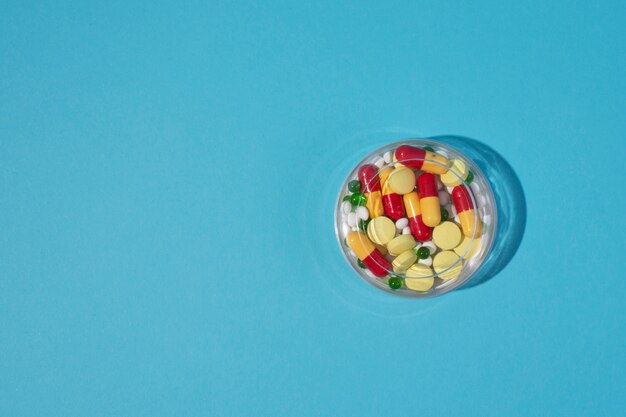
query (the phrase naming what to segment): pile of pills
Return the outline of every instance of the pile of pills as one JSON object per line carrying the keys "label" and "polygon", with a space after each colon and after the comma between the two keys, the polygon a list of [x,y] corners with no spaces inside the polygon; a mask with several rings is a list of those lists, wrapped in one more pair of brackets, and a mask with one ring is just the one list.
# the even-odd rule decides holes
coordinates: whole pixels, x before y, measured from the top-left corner
{"label": "pile of pills", "polygon": [[358,166],[342,191],[338,208],[339,236],[344,245],[344,251],[360,269],[377,283],[395,291],[430,292],[437,286],[448,285],[462,275],[464,280],[480,263],[472,260],[485,255],[485,248],[491,236],[491,207],[475,177],[476,168],[460,154],[452,155],[449,149],[442,147],[400,144],[370,158]]}

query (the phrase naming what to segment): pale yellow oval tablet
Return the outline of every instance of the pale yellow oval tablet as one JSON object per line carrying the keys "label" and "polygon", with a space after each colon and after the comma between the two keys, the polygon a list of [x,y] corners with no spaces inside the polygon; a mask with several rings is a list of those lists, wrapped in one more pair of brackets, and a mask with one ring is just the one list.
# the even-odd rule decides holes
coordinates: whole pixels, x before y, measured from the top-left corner
{"label": "pale yellow oval tablet", "polygon": [[471,237],[464,237],[463,241],[457,246],[454,250],[457,254],[465,259],[469,259],[477,254],[481,246],[481,238],[476,238],[472,241]]}
{"label": "pale yellow oval tablet", "polygon": [[[462,267],[462,262],[457,254],[451,251],[444,251],[435,255],[433,259],[433,267],[435,271],[441,279],[446,280],[452,279],[457,277],[461,271]],[[445,269],[451,268],[442,274],[441,272],[447,270]]]}
{"label": "pale yellow oval tablet", "polygon": [[412,235],[409,234],[405,235],[401,235],[394,238],[386,245],[390,255],[397,256],[404,252],[413,248],[416,246],[416,242]]}
{"label": "pale yellow oval tablet", "polygon": [[414,172],[410,169],[406,167],[398,167],[391,172],[388,179],[388,185],[392,191],[398,194],[402,195],[407,194],[413,191],[415,187],[416,183],[416,178]]}
{"label": "pale yellow oval tablet", "polygon": [[426,291],[433,287],[434,282],[434,278],[422,278],[432,276],[433,272],[431,268],[425,265],[419,264],[413,264],[407,271],[405,275],[406,277],[404,282],[407,288],[417,291]]}
{"label": "pale yellow oval tablet", "polygon": [[454,223],[450,221],[446,221],[435,227],[433,231],[433,242],[440,248],[445,250],[452,249],[458,246],[461,241],[462,234],[460,228]]}
{"label": "pale yellow oval tablet", "polygon": [[367,234],[371,241],[376,244],[385,245],[393,239],[395,235],[396,231],[395,223],[388,218],[383,216],[379,216],[372,219],[369,223],[367,227]]}
{"label": "pale yellow oval tablet", "polygon": [[417,257],[414,251],[411,249],[401,253],[395,258],[392,263],[393,269],[395,273],[400,274],[404,274],[407,270],[409,268],[417,261]]}
{"label": "pale yellow oval tablet", "polygon": [[445,186],[449,187],[453,187],[458,185],[462,183],[461,178],[463,179],[467,178],[468,170],[464,162],[458,159],[451,160],[451,166],[448,171],[440,176],[441,181]]}

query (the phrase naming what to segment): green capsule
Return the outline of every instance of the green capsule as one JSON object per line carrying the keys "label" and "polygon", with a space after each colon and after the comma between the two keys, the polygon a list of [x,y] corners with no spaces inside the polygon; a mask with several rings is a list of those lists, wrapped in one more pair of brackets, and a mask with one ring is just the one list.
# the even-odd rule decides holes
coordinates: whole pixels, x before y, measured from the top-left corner
{"label": "green capsule", "polygon": [[444,222],[448,220],[449,218],[449,214],[446,208],[442,207],[441,208],[441,222]]}
{"label": "green capsule", "polygon": [[426,151],[435,152],[433,148],[430,146],[425,146],[423,149]]}
{"label": "green capsule", "polygon": [[416,250],[416,254],[419,259],[425,259],[429,257],[430,255],[430,249],[427,247],[420,247],[420,248]]}
{"label": "green capsule", "polygon": [[366,201],[366,198],[363,194],[359,193],[354,193],[351,197],[351,202],[352,206],[358,206],[365,205]]}
{"label": "green capsule", "polygon": [[465,180],[466,184],[470,185],[474,178],[474,175],[472,171],[470,170],[469,169],[467,176],[467,178]]}
{"label": "green capsule", "polygon": [[360,191],[361,187],[360,181],[358,180],[353,180],[349,182],[348,187],[349,191],[355,193]]}
{"label": "green capsule", "polygon": [[395,277],[390,277],[388,280],[388,284],[390,288],[394,290],[399,289],[402,285],[402,279],[394,276]]}
{"label": "green capsule", "polygon": [[359,259],[357,259],[357,263],[359,267],[363,269],[367,269],[367,266]]}

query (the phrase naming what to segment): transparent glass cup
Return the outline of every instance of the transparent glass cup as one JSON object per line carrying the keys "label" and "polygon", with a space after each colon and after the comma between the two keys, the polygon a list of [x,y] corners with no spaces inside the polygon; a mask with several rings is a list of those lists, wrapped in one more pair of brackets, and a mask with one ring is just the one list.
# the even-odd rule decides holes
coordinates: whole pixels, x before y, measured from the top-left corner
{"label": "transparent glass cup", "polygon": [[[373,151],[360,161],[348,175],[341,187],[335,209],[335,230],[338,242],[346,260],[361,278],[378,288],[394,295],[416,298],[437,296],[461,287],[481,274],[482,267],[490,255],[498,230],[498,212],[491,184],[479,166],[457,148],[433,139],[409,139],[390,144]],[[450,218],[444,221],[456,224],[462,230],[460,216],[456,215],[451,192],[455,186],[463,188],[469,196],[473,210],[473,228],[471,233],[461,233],[461,238],[455,247],[440,248],[433,244],[432,238],[424,242],[416,240],[416,246],[410,249],[418,253],[418,249],[426,244],[429,248],[429,258],[416,260],[414,269],[422,271],[432,270],[428,274],[420,273],[418,277],[393,263],[397,256],[392,256],[385,245],[372,242],[368,230],[368,220],[355,219],[359,206],[367,206],[367,197],[350,204],[348,213],[346,202],[353,193],[347,188],[351,181],[359,180],[357,171],[365,165],[374,165],[378,169],[372,181],[380,181],[380,174],[384,171],[389,172],[405,165],[421,165],[425,162],[449,171],[445,182],[455,184],[448,188],[438,178],[438,191],[447,202],[441,207],[442,215],[448,214]],[[446,166],[441,159],[418,158],[404,159],[400,162],[387,158],[388,162],[382,162],[386,153],[393,153],[401,145],[424,149],[446,158],[450,163]],[[376,256],[368,260],[374,269],[367,268],[364,263],[348,245],[346,240],[350,236],[351,242],[369,247],[373,244],[387,262]],[[463,173],[449,167],[456,160],[461,160],[466,169]],[[438,255],[442,258],[457,260],[438,265]],[[414,170],[417,178],[422,174],[422,170]],[[396,228],[395,238],[404,232]],[[371,184],[360,182],[366,190]],[[444,224],[443,220],[433,231]],[[370,262],[379,262],[375,266]],[[386,273],[382,276],[381,268]]]}

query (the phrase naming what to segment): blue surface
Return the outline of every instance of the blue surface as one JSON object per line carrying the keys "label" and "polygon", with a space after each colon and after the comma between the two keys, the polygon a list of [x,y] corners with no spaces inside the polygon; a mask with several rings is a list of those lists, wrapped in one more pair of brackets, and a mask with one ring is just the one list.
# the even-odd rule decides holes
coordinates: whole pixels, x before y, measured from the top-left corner
{"label": "blue surface", "polygon": [[[0,416],[363,416],[452,415],[483,416],[617,416],[626,411],[626,312],[624,182],[626,83],[626,15],[623,2],[507,1],[277,2],[106,3],[2,2],[0,13]],[[342,261],[332,231],[332,205],[346,168],[370,150],[393,139],[454,133],[478,139],[502,154],[520,177],[527,201],[527,227],[518,253],[499,275],[482,285],[432,300],[398,300],[363,283]]]}

